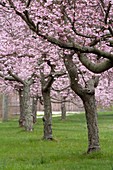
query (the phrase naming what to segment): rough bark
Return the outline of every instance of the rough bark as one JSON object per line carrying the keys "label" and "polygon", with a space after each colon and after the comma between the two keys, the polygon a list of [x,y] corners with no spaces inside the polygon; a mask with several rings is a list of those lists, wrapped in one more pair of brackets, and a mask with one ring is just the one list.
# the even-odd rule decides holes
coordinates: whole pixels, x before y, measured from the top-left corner
{"label": "rough bark", "polygon": [[2,116],[2,121],[7,121],[8,119],[8,95],[4,94],[3,95],[3,103]]}
{"label": "rough bark", "polygon": [[32,99],[32,109],[33,119],[33,123],[36,123],[37,119],[37,101],[38,99],[34,97]]}
{"label": "rough bark", "polygon": [[88,135],[88,148],[87,153],[91,153],[92,151],[96,151],[100,150],[99,139],[98,123],[97,120],[97,110],[95,100],[95,94],[85,94],[83,98],[82,97],[83,101],[83,102],[85,110],[86,119],[87,123]]}
{"label": "rough bark", "polygon": [[77,66],[73,63],[72,58],[73,57],[69,56],[65,55],[65,60],[64,58],[65,65],[69,74],[71,86],[72,90],[82,99],[84,105],[86,118],[87,123],[88,135],[88,148],[87,153],[90,153],[94,151],[100,150],[99,137],[98,125],[97,118],[97,109],[95,99],[95,88],[97,87],[99,80],[99,78],[97,77],[93,77],[87,81],[86,86],[84,87],[79,84],[79,79],[77,71]]}
{"label": "rough bark", "polygon": [[23,90],[19,89],[19,100],[20,108],[20,112],[19,125],[20,127],[24,127],[25,125],[25,121],[24,108],[24,101],[23,94]]}
{"label": "rough bark", "polygon": [[23,98],[24,102],[23,100],[24,104],[23,102],[24,109],[25,121],[25,125],[24,126],[26,131],[33,131],[33,118],[31,106],[30,99],[30,85],[27,81],[25,84],[24,82],[23,91]]}
{"label": "rough bark", "polygon": [[53,136],[52,138],[52,109],[51,104],[50,93],[50,89],[46,90],[48,91],[43,91],[42,95],[43,94],[44,111],[43,123],[44,125],[44,134],[43,138],[49,140],[47,139],[52,140]]}
{"label": "rough bark", "polygon": [[66,118],[66,109],[65,100],[66,99],[62,100],[61,105],[61,120],[65,120]]}
{"label": "rough bark", "polygon": [[[41,80],[42,92],[43,99],[44,111],[43,123],[44,127],[44,132],[43,139],[50,140],[54,139],[53,138],[52,133],[52,111],[51,100],[50,93],[52,84],[54,81],[54,79],[52,75],[51,77],[51,73],[45,81],[45,79],[44,72],[42,71],[40,72],[41,76]],[[51,65],[49,63],[49,66],[51,66],[51,71],[53,70]]]}
{"label": "rough bark", "polygon": [[113,61],[111,60],[105,59],[103,62],[99,63],[94,63],[89,59],[88,58],[86,55],[87,54],[82,54],[78,53],[79,60],[81,61],[81,62],[86,68],[94,73],[99,73],[99,74],[103,72],[108,70],[113,67]]}

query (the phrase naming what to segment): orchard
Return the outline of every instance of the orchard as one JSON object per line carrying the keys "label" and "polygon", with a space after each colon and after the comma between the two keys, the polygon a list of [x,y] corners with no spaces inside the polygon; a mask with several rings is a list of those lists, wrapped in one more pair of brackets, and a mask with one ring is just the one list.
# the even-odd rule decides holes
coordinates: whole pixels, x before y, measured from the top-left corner
{"label": "orchard", "polygon": [[[25,121],[25,128],[28,132],[33,130],[33,119],[31,109],[28,108],[30,95],[39,98],[41,97],[44,107],[44,115],[43,119],[44,129],[44,133],[43,138],[49,140],[53,140],[52,131],[52,116],[51,99],[53,96],[52,90],[57,87],[57,91],[63,89],[63,100],[67,98],[67,95],[72,94],[71,90],[75,93],[73,96],[78,95],[82,101],[84,106],[86,118],[88,134],[88,146],[87,153],[89,153],[100,150],[99,133],[97,115],[97,101],[108,106],[112,101],[112,84],[113,50],[113,1],[105,0],[93,0],[95,1],[87,0],[63,0],[59,1],[49,0],[16,0],[4,0],[0,2],[0,18],[1,22],[0,33],[0,75],[4,81],[8,81],[7,84],[12,82],[14,88],[18,86],[21,91],[24,91],[23,96],[27,98],[23,100],[23,109]],[[25,86],[29,86],[30,87],[24,90]],[[67,92],[66,90],[70,88],[72,89]],[[64,84],[62,82],[65,77]]]}

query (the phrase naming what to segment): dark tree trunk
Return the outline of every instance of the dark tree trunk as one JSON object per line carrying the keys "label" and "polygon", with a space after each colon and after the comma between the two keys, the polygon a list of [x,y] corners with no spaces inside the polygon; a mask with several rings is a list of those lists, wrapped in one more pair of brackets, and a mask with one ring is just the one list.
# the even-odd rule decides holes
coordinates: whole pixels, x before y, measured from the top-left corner
{"label": "dark tree trunk", "polygon": [[36,123],[37,119],[37,103],[38,99],[34,97],[32,99],[32,109],[33,119],[33,123]]}
{"label": "dark tree trunk", "polygon": [[2,116],[2,121],[7,121],[8,119],[8,95],[4,94],[3,95],[3,103]]}
{"label": "dark tree trunk", "polygon": [[88,135],[88,148],[87,153],[91,153],[92,151],[96,151],[100,150],[99,139],[98,129],[97,114],[97,109],[95,101],[95,94],[85,94],[83,98],[83,102],[85,110],[86,119],[87,123]]}
{"label": "dark tree trunk", "polygon": [[19,125],[20,127],[24,127],[25,125],[25,118],[24,105],[23,91],[24,90],[19,89],[19,98],[20,108],[20,112]]}
{"label": "dark tree trunk", "polygon": [[[54,81],[54,77],[52,75],[51,77],[51,73],[48,77],[48,78],[45,79],[45,76],[43,70],[40,71],[41,76],[41,80],[42,92],[43,99],[44,111],[43,123],[44,127],[44,132],[43,139],[50,140],[54,139],[53,138],[52,133],[52,112],[51,99],[50,95],[51,89],[51,87]],[[55,71],[52,69],[52,65],[48,62],[48,64],[51,68],[51,71]]]}
{"label": "dark tree trunk", "polygon": [[53,136],[52,138],[52,109],[51,105],[50,92],[50,88],[48,88],[48,90],[42,92],[43,97],[44,109],[44,115],[43,119],[44,129],[44,134],[43,138],[48,140],[52,140]]}
{"label": "dark tree trunk", "polygon": [[66,118],[66,109],[65,100],[66,99],[62,100],[61,105],[61,120],[65,120]]}
{"label": "dark tree trunk", "polygon": [[31,106],[30,99],[30,85],[27,81],[24,85],[23,90],[23,95],[24,109],[25,121],[25,125],[24,126],[26,131],[33,131],[33,118]]}
{"label": "dark tree trunk", "polygon": [[79,80],[77,67],[75,63],[74,65],[72,58],[72,55],[65,55],[64,62],[70,77],[70,81],[72,90],[82,99],[84,105],[86,117],[87,122],[88,134],[88,148],[87,153],[92,153],[90,152],[96,151],[100,149],[99,138],[98,126],[97,119],[97,109],[95,99],[95,88],[97,87],[99,80],[99,78],[97,77],[93,77],[86,82],[85,83],[85,87],[80,84],[79,85]]}

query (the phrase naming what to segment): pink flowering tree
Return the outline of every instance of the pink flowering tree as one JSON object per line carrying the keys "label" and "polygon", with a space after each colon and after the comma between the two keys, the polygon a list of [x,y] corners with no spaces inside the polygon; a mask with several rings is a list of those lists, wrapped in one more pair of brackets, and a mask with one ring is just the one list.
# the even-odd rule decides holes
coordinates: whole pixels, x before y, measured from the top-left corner
{"label": "pink flowering tree", "polygon": [[[51,98],[51,89],[53,84],[57,79],[57,78],[66,74],[62,61],[57,53],[56,48],[52,47],[50,48],[51,47],[47,48],[52,50],[48,51],[48,53],[44,53],[38,63],[40,66],[40,71],[41,87],[41,91],[43,99],[44,109],[44,115],[43,119],[44,129],[44,134],[43,138],[46,139],[52,140],[53,139],[52,132],[52,115]],[[52,54],[56,53],[55,55]]]}
{"label": "pink flowering tree", "polygon": [[[93,76],[84,82],[86,86],[81,86],[79,83],[78,70],[76,65],[73,61],[73,57],[72,57],[75,52],[78,56],[80,60],[85,66],[93,72],[92,68],[96,70],[95,72],[99,73],[107,70],[112,67],[112,57],[113,59],[112,48],[113,24],[112,17],[113,5],[111,1],[107,0],[101,0],[89,1],[91,0],[83,1],[82,0],[72,1],[65,0],[59,1],[42,1],[26,1],[20,0],[16,1],[12,0],[5,1],[0,2],[3,8],[12,11],[11,16],[16,13],[28,26],[33,33],[34,31],[34,38],[40,37],[46,41],[50,42],[64,49],[71,50],[73,54],[67,53],[64,54],[64,62],[70,77],[71,87],[75,93],[79,95],[83,102],[85,109],[88,128],[88,138],[89,144],[88,149],[88,153],[100,149],[99,142],[96,112],[95,95],[95,89],[98,84],[98,77]],[[94,57],[94,65],[92,62]],[[95,67],[91,67],[92,64]],[[86,64],[89,62],[89,65]]]}
{"label": "pink flowering tree", "polygon": [[[22,126],[24,125],[26,131],[32,131],[33,129],[33,117],[31,109],[30,98],[30,86],[34,83],[34,79],[36,75],[34,74],[36,73],[35,64],[33,63],[33,59],[28,57],[20,58],[11,56],[9,57],[5,56],[0,64],[0,69],[1,73],[0,76],[5,80],[3,81],[8,81],[9,84],[13,83],[12,84],[13,88],[17,90],[18,90],[19,94],[20,104],[20,119],[19,121]],[[26,63],[27,61],[27,65]],[[34,68],[34,72],[33,70]]]}
{"label": "pink flowering tree", "polygon": [[[75,93],[79,95],[83,101],[86,112],[86,116],[88,127],[88,141],[89,139],[88,153],[89,153],[95,150],[99,150],[100,147],[99,144],[98,129],[97,124],[95,100],[95,88],[98,84],[98,79],[96,78],[89,79],[86,86],[84,87],[83,87],[79,84],[78,71],[75,64],[73,63],[72,58],[72,57],[75,52],[78,54],[78,49],[75,48],[77,48],[81,49],[81,46],[77,44],[77,47],[75,45],[74,40],[75,38],[78,42],[80,44],[84,45],[84,41],[78,38],[78,35],[75,34],[76,30],[74,31],[73,32],[72,25],[77,23],[73,19],[73,17],[76,17],[74,11],[76,7],[73,1],[70,3],[69,1],[65,3],[65,2],[60,3],[60,2],[54,4],[52,1],[43,2],[34,1],[34,3],[27,5],[24,1],[18,1],[14,2],[11,0],[6,3],[6,4],[2,3],[2,6],[5,6],[7,10],[11,10],[12,11],[11,16],[16,12],[16,14],[20,16],[27,24],[32,31],[43,38],[46,39],[52,43],[59,46],[59,47],[67,49],[74,50],[74,53],[70,55],[70,54],[63,53],[64,62],[70,77],[71,85],[71,87]],[[53,81],[53,76],[49,77],[46,84],[43,73],[41,70],[41,76],[42,89],[43,99],[46,95],[45,96],[45,92],[50,94],[50,87],[48,88],[43,88],[45,87],[49,87],[46,85],[50,85]],[[51,140],[51,133],[52,135],[51,128],[51,120],[50,118],[47,124],[45,122],[47,122],[49,113],[46,118],[44,118],[44,125],[49,125],[44,129],[49,132],[49,137]],[[51,68],[51,71],[54,71],[54,67],[50,60],[48,64]],[[49,98],[45,98],[45,102],[49,101]],[[71,13],[71,11],[70,6],[74,9]],[[38,6],[38,11],[36,12],[35,10]],[[84,4],[82,4],[81,3],[82,9]],[[92,112],[91,116],[90,117],[90,112]],[[78,25],[81,25],[81,23],[78,23]],[[90,100],[92,102],[89,104]],[[87,102],[84,101],[87,99]],[[49,103],[48,106],[50,107]],[[93,115],[93,120],[92,118]]]}
{"label": "pink flowering tree", "polygon": [[[48,52],[48,58],[46,59],[47,56],[44,53],[42,56],[38,61],[36,57],[30,56],[13,56],[5,55],[7,56],[2,55],[1,68],[1,72],[0,76],[6,81],[9,83],[12,83],[13,86],[19,93],[20,105],[20,118],[19,122],[22,127],[24,125],[26,130],[28,131],[32,131],[33,121],[33,112],[31,110],[31,103],[30,101],[31,95],[37,99],[41,99],[40,100],[44,105],[44,119],[43,117],[44,125],[44,139],[52,139],[52,116],[51,99],[50,95],[51,89],[51,87],[53,83],[58,77],[63,75],[66,74],[62,64],[57,64],[61,62],[57,57],[57,55],[55,60],[52,60],[52,59]],[[43,99],[42,101],[41,96],[42,94]]]}
{"label": "pink flowering tree", "polygon": [[[25,108],[27,109],[28,108],[30,107],[30,89],[32,89],[32,96],[35,96],[35,101],[34,99],[33,103],[37,101],[37,98],[41,98],[41,94],[43,96],[44,112],[44,139],[52,139],[52,126],[51,128],[52,122],[52,113],[50,97],[50,92],[52,84],[56,79],[56,78],[65,74],[65,70],[63,65],[61,59],[59,59],[59,55],[57,54],[59,49],[55,46],[53,46],[49,43],[43,41],[41,38],[37,39],[33,38],[34,34],[27,28],[25,24],[20,22],[19,18],[13,14],[14,16],[18,18],[18,24],[17,21],[13,19],[11,11],[7,11],[10,9],[6,9],[5,14],[1,13],[2,19],[2,33],[1,35],[4,41],[2,42],[1,40],[1,46],[2,50],[1,55],[2,56],[1,63],[1,70],[2,68],[2,61],[4,66],[3,69],[6,73],[5,77],[5,81],[7,79],[11,81],[16,81],[21,83],[16,85],[16,89],[18,89],[20,101],[20,112],[23,113]],[[20,123],[23,124],[24,122],[24,116],[21,114]],[[34,113],[35,111],[35,117],[36,115],[36,106],[35,104],[35,109],[33,105],[32,112]],[[32,121],[32,117],[30,118],[31,117],[25,119],[25,121],[29,119],[31,123]],[[26,107],[25,106],[24,102],[28,103],[29,107],[26,104]],[[10,74],[10,79],[7,74]],[[8,58],[4,59],[6,55],[7,57]],[[31,111],[31,107],[30,109],[29,114]],[[26,97],[26,100],[23,98]],[[1,9],[2,11],[3,13],[3,9]],[[10,13],[11,15],[7,15]],[[29,102],[27,102],[28,98]],[[26,110],[27,114],[28,110]],[[25,94],[23,93],[26,92]]]}

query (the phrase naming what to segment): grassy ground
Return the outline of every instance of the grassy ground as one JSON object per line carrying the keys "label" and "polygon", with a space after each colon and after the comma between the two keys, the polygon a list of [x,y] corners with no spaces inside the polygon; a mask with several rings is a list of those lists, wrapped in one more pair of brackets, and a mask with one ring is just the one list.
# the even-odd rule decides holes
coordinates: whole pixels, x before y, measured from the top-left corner
{"label": "grassy ground", "polygon": [[87,155],[85,153],[87,149],[87,131],[84,114],[79,114],[68,116],[67,121],[61,121],[58,117],[53,119],[53,135],[56,140],[52,141],[45,141],[41,140],[43,132],[43,127],[41,119],[39,119],[37,124],[35,125],[35,129],[33,133],[26,133],[25,131],[18,127],[18,123],[17,120],[11,120],[7,122],[0,123],[0,170],[113,170],[113,114],[109,112],[110,113],[100,113],[98,117],[99,119],[100,141],[101,147],[101,151],[99,152]]}

